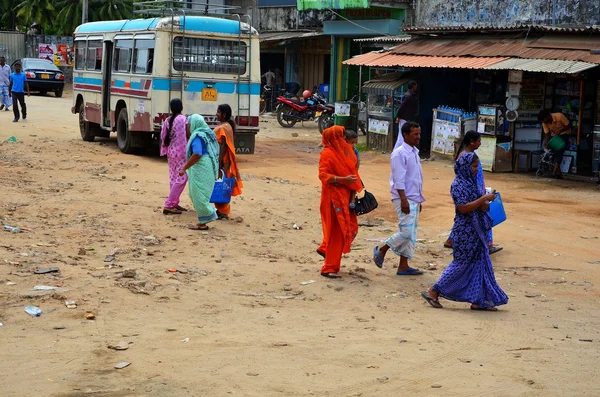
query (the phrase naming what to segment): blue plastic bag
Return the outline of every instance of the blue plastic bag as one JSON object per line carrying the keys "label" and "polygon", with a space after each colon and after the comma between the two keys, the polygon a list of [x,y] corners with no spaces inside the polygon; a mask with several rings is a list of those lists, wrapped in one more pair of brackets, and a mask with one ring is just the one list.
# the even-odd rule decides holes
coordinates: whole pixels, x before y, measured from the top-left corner
{"label": "blue plastic bag", "polygon": [[210,202],[216,204],[226,204],[230,203],[232,194],[232,190],[236,183],[235,178],[226,178],[225,175],[224,170],[220,170],[220,178],[216,181],[211,195]]}
{"label": "blue plastic bag", "polygon": [[492,220],[492,228],[503,222],[506,221],[507,217],[503,204],[502,199],[500,193],[496,192],[496,199],[490,203],[490,207],[489,209]]}

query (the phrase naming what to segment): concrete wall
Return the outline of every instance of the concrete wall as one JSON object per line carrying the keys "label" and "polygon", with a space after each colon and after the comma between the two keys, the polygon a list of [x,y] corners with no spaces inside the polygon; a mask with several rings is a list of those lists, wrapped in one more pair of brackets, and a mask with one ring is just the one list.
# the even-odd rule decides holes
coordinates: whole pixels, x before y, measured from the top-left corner
{"label": "concrete wall", "polygon": [[[62,36],[40,35],[27,35],[26,40],[26,57],[34,58],[38,58],[39,54],[39,44],[53,44],[55,45],[64,44],[72,46],[74,42],[72,36]],[[65,75],[65,83],[71,84],[73,81],[73,68],[60,66],[59,68]]]}
{"label": "concrete wall", "polygon": [[315,10],[305,11],[298,11],[296,7],[261,7],[259,10],[260,19],[259,20],[259,32],[276,31],[281,32],[289,30],[318,30],[322,29],[324,21],[333,20],[333,14],[328,11],[319,11]]}
{"label": "concrete wall", "polygon": [[484,25],[503,26],[518,24],[528,24],[553,25],[553,15],[556,26],[582,26],[600,24],[600,1],[596,0],[415,0],[416,6],[416,26],[455,26],[459,25],[470,26]]}

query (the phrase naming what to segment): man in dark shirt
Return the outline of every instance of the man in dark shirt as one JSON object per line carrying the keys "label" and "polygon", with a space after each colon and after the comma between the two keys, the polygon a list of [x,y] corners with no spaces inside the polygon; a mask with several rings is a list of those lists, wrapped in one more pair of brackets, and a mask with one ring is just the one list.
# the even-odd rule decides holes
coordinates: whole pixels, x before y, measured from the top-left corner
{"label": "man in dark shirt", "polygon": [[416,122],[418,113],[418,99],[417,95],[418,91],[418,84],[414,81],[408,81],[408,91],[403,98],[401,105],[397,113],[396,122],[398,125],[398,132],[399,130],[397,141],[395,145],[394,150],[401,146],[404,142],[401,130],[403,125],[407,122]]}

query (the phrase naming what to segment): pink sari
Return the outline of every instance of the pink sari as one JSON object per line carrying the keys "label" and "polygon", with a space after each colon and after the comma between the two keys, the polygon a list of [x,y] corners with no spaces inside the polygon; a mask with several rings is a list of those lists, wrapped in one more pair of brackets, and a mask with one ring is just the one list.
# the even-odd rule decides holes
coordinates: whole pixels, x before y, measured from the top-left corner
{"label": "pink sari", "polygon": [[187,145],[186,134],[186,127],[187,119],[184,115],[179,115],[174,119],[171,134],[171,140],[168,147],[164,147],[164,141],[167,135],[170,121],[170,117],[164,121],[161,133],[161,142],[160,155],[168,157],[170,184],[170,193],[165,203],[165,208],[176,208],[179,204],[179,199],[183,191],[188,180],[187,173],[179,177],[179,171],[186,165],[186,149]]}

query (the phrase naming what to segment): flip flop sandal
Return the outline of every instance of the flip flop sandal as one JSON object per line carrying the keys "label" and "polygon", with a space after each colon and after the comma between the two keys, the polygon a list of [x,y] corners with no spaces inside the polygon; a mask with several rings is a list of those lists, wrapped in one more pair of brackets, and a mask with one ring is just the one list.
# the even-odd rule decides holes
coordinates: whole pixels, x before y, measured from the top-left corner
{"label": "flip flop sandal", "polygon": [[166,215],[178,215],[183,213],[179,210],[173,209],[163,209],[163,214]]}
{"label": "flip flop sandal", "polygon": [[491,255],[500,251],[503,250],[503,247],[497,246],[493,246],[489,248],[489,254]]}
{"label": "flip flop sandal", "polygon": [[179,206],[174,207],[178,210],[183,212],[187,212],[189,210],[185,208],[178,205]]}
{"label": "flip flop sandal", "polygon": [[318,249],[316,250],[317,254],[318,254],[324,258],[326,258],[326,254]]}
{"label": "flip flop sandal", "polygon": [[424,273],[424,272],[418,269],[414,268],[409,268],[408,270],[404,271],[398,271],[395,275],[402,276],[419,275],[423,275]]}
{"label": "flip flop sandal", "polygon": [[209,227],[205,225],[204,228],[200,227],[196,225],[192,226],[188,226],[189,231],[190,230],[199,231],[206,231],[210,229]]}
{"label": "flip flop sandal", "polygon": [[332,279],[338,279],[342,278],[342,277],[335,273],[321,273],[321,276]]}
{"label": "flip flop sandal", "polygon": [[444,248],[451,249],[453,248],[453,246],[446,243],[443,244]]}
{"label": "flip flop sandal", "polygon": [[426,291],[422,291],[421,296],[434,308],[443,308],[443,307],[439,301],[430,297]]}
{"label": "flip flop sandal", "polygon": [[379,253],[379,248],[378,246],[374,248],[374,252],[373,261],[376,266],[381,269],[382,269],[384,259],[383,261],[383,259]]}

